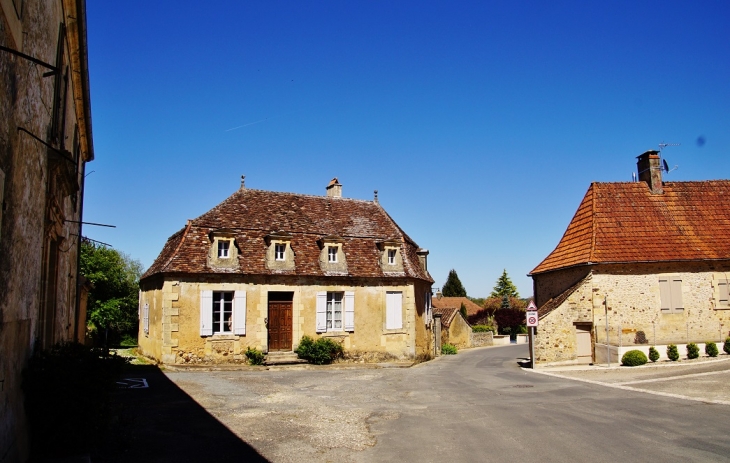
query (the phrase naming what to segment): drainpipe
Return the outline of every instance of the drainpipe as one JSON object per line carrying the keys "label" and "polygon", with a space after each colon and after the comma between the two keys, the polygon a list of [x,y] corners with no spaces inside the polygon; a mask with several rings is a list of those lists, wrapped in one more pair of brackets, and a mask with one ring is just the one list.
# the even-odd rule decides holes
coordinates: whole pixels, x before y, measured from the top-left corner
{"label": "drainpipe", "polygon": [[81,153],[79,154],[80,170],[80,180],[81,178],[80,190],[78,234],[77,241],[77,254],[76,277],[76,301],[75,314],[74,341],[78,342],[79,335],[78,331],[80,311],[81,295],[80,267],[81,255],[82,228],[83,226],[83,214],[85,187],[85,163],[82,159]]}
{"label": "drainpipe", "polygon": [[607,367],[610,367],[610,355],[609,332],[608,309],[607,297],[606,293],[604,300],[605,309],[606,327],[606,338],[607,360]]}

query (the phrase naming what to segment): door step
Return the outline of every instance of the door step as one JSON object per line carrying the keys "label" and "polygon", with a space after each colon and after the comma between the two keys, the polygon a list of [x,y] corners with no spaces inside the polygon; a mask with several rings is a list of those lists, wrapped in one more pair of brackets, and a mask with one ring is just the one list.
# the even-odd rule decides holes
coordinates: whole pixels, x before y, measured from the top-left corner
{"label": "door step", "polygon": [[291,351],[285,352],[275,351],[277,352],[269,352],[266,356],[264,363],[266,365],[278,365],[299,364],[303,364],[308,362],[305,360],[299,359],[296,353]]}

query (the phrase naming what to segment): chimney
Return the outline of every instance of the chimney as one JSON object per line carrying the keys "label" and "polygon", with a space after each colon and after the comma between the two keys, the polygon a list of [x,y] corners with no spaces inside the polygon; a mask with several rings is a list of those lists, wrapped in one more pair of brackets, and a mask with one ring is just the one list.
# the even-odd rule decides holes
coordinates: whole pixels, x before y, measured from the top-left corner
{"label": "chimney", "polygon": [[645,152],[637,157],[637,165],[639,181],[643,181],[647,183],[652,194],[663,194],[662,172],[659,152],[654,150],[650,150]]}
{"label": "chimney", "polygon": [[338,198],[342,198],[342,185],[338,181],[336,177],[331,180],[326,188],[328,198],[329,197]]}
{"label": "chimney", "polygon": [[244,190],[246,189],[245,184],[245,175],[241,175],[241,183],[240,190]]}

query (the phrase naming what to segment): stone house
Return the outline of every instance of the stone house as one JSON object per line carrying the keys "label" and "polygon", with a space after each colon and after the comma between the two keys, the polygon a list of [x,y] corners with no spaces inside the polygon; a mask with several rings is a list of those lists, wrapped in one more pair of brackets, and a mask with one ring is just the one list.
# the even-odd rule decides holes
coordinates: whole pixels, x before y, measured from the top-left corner
{"label": "stone house", "polygon": [[375,199],[371,201],[342,198],[342,184],[335,179],[327,186],[327,196],[318,196],[247,189],[242,179],[241,188],[217,206],[187,224],[169,238],[155,262],[141,278],[139,346],[144,355],[165,363],[244,361],[245,350],[250,347],[267,352],[292,352],[303,336],[332,338],[342,343],[349,356],[364,354],[389,357],[408,358],[429,354],[433,347],[430,306],[432,280],[427,270],[427,250],[421,249],[392,219]]}
{"label": "stone house", "polygon": [[472,301],[467,297],[447,297],[443,296],[438,292],[432,301],[433,308],[447,308],[454,307],[459,311],[463,303],[467,311],[467,317],[477,314],[482,310],[482,307]]}
{"label": "stone house", "polygon": [[0,0],[0,462],[26,461],[29,453],[26,421],[21,387],[22,371],[33,352],[63,341],[84,339],[85,316],[80,299],[78,262],[85,163],[93,159],[87,56],[85,1]]}
{"label": "stone house", "polygon": [[675,182],[663,182],[661,158],[658,151],[648,151],[638,156],[638,182],[610,183],[592,183],[558,245],[531,273],[540,320],[535,343],[536,362],[591,362],[612,349],[618,354],[617,346],[715,341],[721,341],[730,327],[730,304],[728,293],[730,278],[730,215],[730,180]]}
{"label": "stone house", "polygon": [[453,345],[460,349],[472,347],[472,328],[460,312],[459,308],[451,307],[442,307],[438,308],[434,305],[432,310],[436,320],[440,319],[441,325],[441,344],[448,343]]}

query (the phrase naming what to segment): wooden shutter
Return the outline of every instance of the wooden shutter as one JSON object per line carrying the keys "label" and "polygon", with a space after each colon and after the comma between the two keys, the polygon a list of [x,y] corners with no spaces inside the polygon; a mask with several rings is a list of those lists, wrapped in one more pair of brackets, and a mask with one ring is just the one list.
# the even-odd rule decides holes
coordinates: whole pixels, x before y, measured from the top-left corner
{"label": "wooden shutter", "polygon": [[665,278],[660,278],[659,282],[660,294],[660,306],[661,310],[666,311],[671,311],[672,306],[671,301],[671,295],[670,284],[669,279]]}
{"label": "wooden shutter", "polygon": [[727,307],[730,303],[730,293],[729,289],[728,280],[720,280],[718,283],[718,301],[720,306]]}
{"label": "wooden shutter", "polygon": [[402,329],[402,292],[386,292],[386,329]]}
{"label": "wooden shutter", "polygon": [[234,294],[233,320],[234,326],[234,334],[239,335],[246,335],[246,291],[235,291]]}
{"label": "wooden shutter", "polygon": [[212,290],[201,290],[200,313],[200,336],[212,336],[213,332],[213,317],[212,310],[213,312]]}
{"label": "wooden shutter", "polygon": [[326,316],[327,292],[317,292],[316,299],[316,332],[326,332]]}
{"label": "wooden shutter", "polygon": [[344,295],[344,306],[345,310],[344,323],[344,327],[345,331],[354,332],[354,292],[352,291],[346,291]]}
{"label": "wooden shutter", "polygon": [[145,334],[149,334],[149,304],[145,303],[143,310],[143,330]]}
{"label": "wooden shutter", "polygon": [[682,280],[678,278],[671,278],[671,302],[673,310],[683,310],[682,292],[681,290]]}

